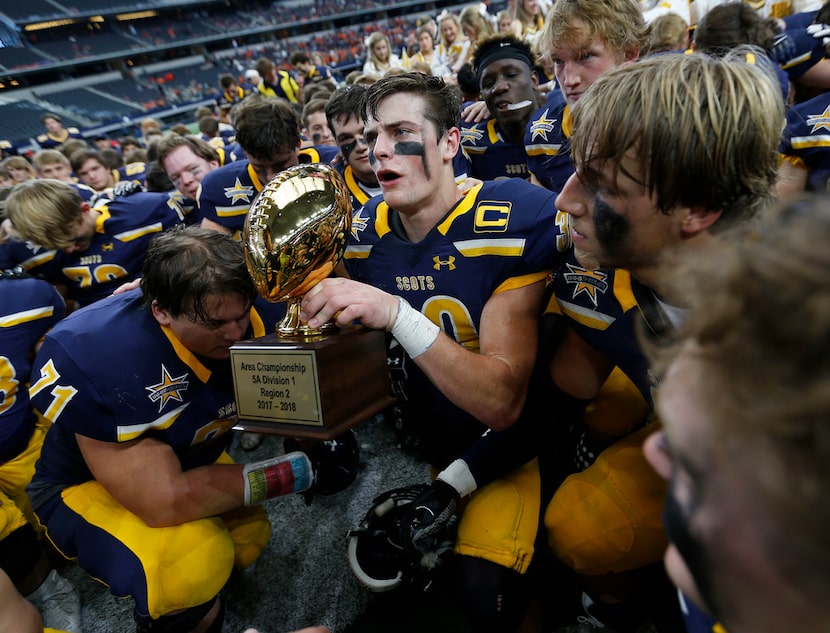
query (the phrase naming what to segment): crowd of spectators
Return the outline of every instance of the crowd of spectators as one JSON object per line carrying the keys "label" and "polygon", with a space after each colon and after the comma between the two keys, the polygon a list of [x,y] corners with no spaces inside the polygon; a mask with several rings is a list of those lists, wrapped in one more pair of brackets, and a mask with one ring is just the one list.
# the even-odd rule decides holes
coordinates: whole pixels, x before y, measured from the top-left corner
{"label": "crowd of spectators", "polygon": [[[119,37],[123,38],[122,44],[123,50],[148,49],[212,35],[242,35],[251,30],[270,28],[277,30],[293,23],[305,23],[331,16],[372,11],[381,5],[371,0],[354,2],[313,0],[299,5],[276,2],[258,7],[254,5],[243,10],[229,9],[189,11],[183,9],[173,17],[168,15],[125,22],[108,21],[79,24],[45,30],[25,31],[24,36],[25,46],[47,51],[43,64],[56,61],[77,60],[112,52],[112,41]],[[64,44],[68,41],[70,45],[57,48],[50,45],[57,43]]]}

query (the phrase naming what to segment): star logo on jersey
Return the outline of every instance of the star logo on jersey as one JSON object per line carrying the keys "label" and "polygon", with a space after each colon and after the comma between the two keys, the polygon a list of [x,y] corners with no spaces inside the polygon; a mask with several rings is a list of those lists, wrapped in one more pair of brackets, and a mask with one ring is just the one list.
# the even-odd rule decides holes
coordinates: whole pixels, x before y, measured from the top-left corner
{"label": "star logo on jersey", "polygon": [[609,286],[607,279],[607,273],[597,270],[589,270],[567,263],[566,266],[568,270],[563,276],[566,282],[574,286],[572,299],[576,299],[580,293],[586,293],[595,308],[597,305],[597,292],[605,293]]}
{"label": "star logo on jersey", "polygon": [[359,242],[360,238],[359,233],[361,233],[368,227],[369,217],[362,215],[364,207],[360,207],[356,213],[352,216],[351,234],[354,239]]}
{"label": "star logo on jersey", "polygon": [[475,127],[462,127],[460,131],[461,137],[461,143],[465,143],[473,145],[477,145],[477,141],[481,140],[484,134],[482,131]]}
{"label": "star logo on jersey", "polygon": [[185,215],[192,207],[189,200],[180,192],[176,190],[174,191],[168,192],[167,206],[177,214],[182,221]]}
{"label": "star logo on jersey", "polygon": [[187,204],[188,200],[182,193],[177,190],[168,192],[168,201],[167,203],[168,207],[177,212]]}
{"label": "star logo on jersey", "polygon": [[168,192],[168,206],[176,211],[177,206],[183,205],[186,199],[182,193],[177,190],[172,191]]}
{"label": "star logo on jersey", "polygon": [[811,115],[807,117],[806,124],[812,126],[811,133],[814,133],[820,129],[830,130],[830,105],[819,115]]}
{"label": "star logo on jersey", "polygon": [[539,118],[532,121],[530,125],[531,137],[531,142],[537,139],[537,137],[541,137],[544,141],[548,141],[548,133],[552,132],[557,119],[548,119],[549,108],[546,108]]}
{"label": "star logo on jersey", "polygon": [[162,373],[161,382],[144,388],[150,392],[149,399],[153,402],[159,402],[159,411],[160,413],[170,400],[183,402],[182,393],[187,390],[189,383],[187,379],[187,373],[177,377],[172,377],[163,363],[161,367]]}
{"label": "star logo on jersey", "polygon": [[225,197],[231,199],[231,205],[241,200],[247,203],[251,203],[251,198],[254,194],[254,190],[252,186],[243,186],[238,178],[237,178],[233,187],[228,187],[224,188]]}
{"label": "star logo on jersey", "polygon": [[[30,251],[34,255],[41,253],[52,253],[56,255],[57,251],[50,251],[41,246],[40,245],[30,241],[25,241],[25,245],[26,249]],[[25,269],[31,264],[27,261],[23,261],[20,265]]]}

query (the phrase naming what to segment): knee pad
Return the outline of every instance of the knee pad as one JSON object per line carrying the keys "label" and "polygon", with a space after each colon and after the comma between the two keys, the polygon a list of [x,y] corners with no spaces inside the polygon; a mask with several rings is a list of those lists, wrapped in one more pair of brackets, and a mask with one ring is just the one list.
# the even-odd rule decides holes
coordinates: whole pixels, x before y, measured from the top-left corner
{"label": "knee pad", "polygon": [[506,476],[491,483],[477,491],[464,507],[458,527],[458,535],[455,550],[457,554],[472,558],[489,560],[498,566],[512,569],[521,574],[526,572],[534,553],[534,547],[539,525],[540,501],[540,484],[538,462],[534,460]]}
{"label": "knee pad", "polygon": [[217,633],[221,632],[226,607],[220,597],[217,596],[207,602],[172,615],[167,615],[154,619],[145,618],[136,614],[135,618],[138,624],[137,633],[189,633],[197,626],[213,607],[217,600],[220,600],[220,608],[216,618],[206,633]]}
{"label": "knee pad", "polygon": [[667,545],[662,515],[666,484],[654,471],[645,459],[640,446],[652,429],[646,427],[625,438],[603,451],[591,467],[566,479],[549,504],[544,516],[550,547],[559,559],[576,572],[586,575],[620,573],[660,561]]}
{"label": "knee pad", "polygon": [[649,410],[649,405],[635,384],[616,366],[601,388],[597,396],[586,408],[583,419],[585,426],[608,437],[621,437],[641,426]]}
{"label": "knee pad", "polygon": [[13,584],[17,585],[31,572],[43,553],[43,549],[31,525],[26,524],[10,533],[7,537],[0,541],[0,567],[6,572]]}
{"label": "knee pad", "polygon": [[471,629],[479,633],[509,633],[518,630],[528,605],[527,578],[515,571],[483,559],[466,556],[457,556],[456,561],[460,590],[459,607],[471,625]]}

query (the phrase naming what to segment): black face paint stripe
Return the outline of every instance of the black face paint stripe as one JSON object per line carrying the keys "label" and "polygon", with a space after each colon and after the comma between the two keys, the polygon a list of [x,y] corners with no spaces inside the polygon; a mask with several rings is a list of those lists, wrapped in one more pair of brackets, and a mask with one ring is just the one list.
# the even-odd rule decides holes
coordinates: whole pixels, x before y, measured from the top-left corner
{"label": "black face paint stripe", "polygon": [[630,226],[626,218],[620,215],[608,204],[597,196],[594,200],[595,209],[593,218],[598,241],[608,255],[615,255],[619,254],[630,230]]}
{"label": "black face paint stripe", "polygon": [[409,156],[421,156],[425,174],[427,178],[431,177],[429,168],[426,161],[426,153],[425,146],[422,142],[409,141],[405,141],[394,144],[394,152],[396,155]]}
{"label": "black face paint stripe", "polygon": [[351,154],[357,146],[357,139],[349,142],[341,144],[340,147],[341,154],[342,154],[345,161],[348,161]]}
{"label": "black face paint stripe", "polygon": [[398,155],[417,156],[425,157],[425,148],[424,144],[419,142],[410,141],[408,142],[399,142],[394,145],[394,153]]}
{"label": "black face paint stripe", "polygon": [[[393,148],[394,154],[402,156],[420,156],[423,164],[425,173],[428,179],[431,175],[426,160],[426,155],[425,144],[418,142],[411,141],[396,143]],[[374,151],[370,149],[368,156],[370,165],[374,166],[377,161]]]}

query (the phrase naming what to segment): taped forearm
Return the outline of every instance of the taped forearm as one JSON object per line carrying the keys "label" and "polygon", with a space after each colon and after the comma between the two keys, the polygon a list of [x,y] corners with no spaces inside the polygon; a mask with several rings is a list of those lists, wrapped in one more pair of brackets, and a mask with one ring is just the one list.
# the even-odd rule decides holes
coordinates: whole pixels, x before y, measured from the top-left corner
{"label": "taped forearm", "polygon": [[436,340],[441,329],[420,312],[412,307],[405,299],[399,297],[399,306],[397,316],[390,333],[406,351],[413,360],[427,351]]}
{"label": "taped forearm", "polygon": [[282,456],[271,459],[245,465],[243,470],[244,492],[244,505],[248,506],[260,504],[267,499],[306,491],[314,484],[314,474],[311,463],[307,455],[301,452],[293,452]]}

